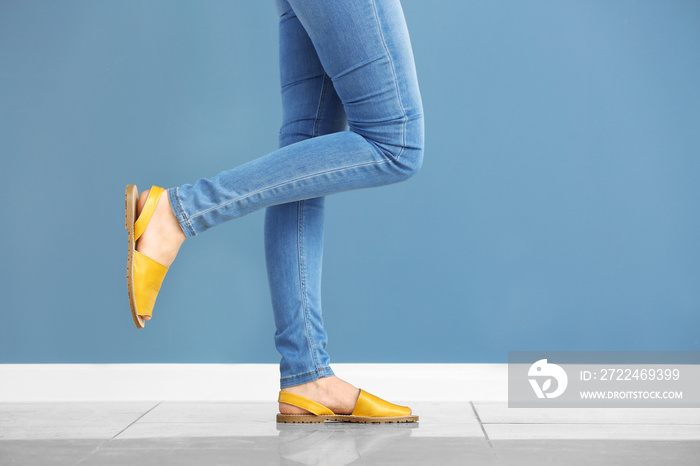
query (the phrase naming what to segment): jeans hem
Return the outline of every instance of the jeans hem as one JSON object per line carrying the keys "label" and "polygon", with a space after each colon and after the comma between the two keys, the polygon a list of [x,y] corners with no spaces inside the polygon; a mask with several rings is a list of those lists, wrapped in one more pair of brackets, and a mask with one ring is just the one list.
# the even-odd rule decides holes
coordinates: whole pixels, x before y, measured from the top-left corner
{"label": "jeans hem", "polygon": [[186,237],[191,237],[196,236],[196,233],[189,221],[182,207],[179,197],[177,193],[178,187],[174,188],[167,189],[172,210],[176,217],[179,223],[182,230]]}
{"label": "jeans hem", "polygon": [[335,374],[329,366],[323,366],[312,371],[296,375],[284,377],[280,378],[280,388],[285,388],[310,382],[325,377],[332,376]]}

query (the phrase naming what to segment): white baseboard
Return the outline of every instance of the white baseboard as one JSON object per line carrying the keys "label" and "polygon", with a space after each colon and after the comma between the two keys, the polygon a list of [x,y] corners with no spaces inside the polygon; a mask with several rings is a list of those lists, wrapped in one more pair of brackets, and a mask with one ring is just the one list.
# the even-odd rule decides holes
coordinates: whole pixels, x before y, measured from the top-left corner
{"label": "white baseboard", "polygon": [[[275,401],[279,388],[279,372],[276,364],[0,364],[0,402],[89,401],[133,401],[138,400],[173,401]],[[368,391],[396,401],[507,401],[507,364],[332,364],[335,374]]]}

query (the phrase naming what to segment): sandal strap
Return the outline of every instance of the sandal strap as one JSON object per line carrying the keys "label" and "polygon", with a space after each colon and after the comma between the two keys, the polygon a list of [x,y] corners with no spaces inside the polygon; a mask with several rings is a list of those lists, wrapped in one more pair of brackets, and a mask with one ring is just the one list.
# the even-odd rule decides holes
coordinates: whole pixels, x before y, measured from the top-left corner
{"label": "sandal strap", "polygon": [[310,412],[315,415],[334,415],[335,413],[325,406],[312,400],[306,398],[286,391],[280,391],[278,401],[284,403],[295,406]]}
{"label": "sandal strap", "polygon": [[140,214],[134,225],[134,241],[137,241],[143,233],[148,225],[154,213],[160,197],[165,189],[156,186],[152,186],[143,209]]}

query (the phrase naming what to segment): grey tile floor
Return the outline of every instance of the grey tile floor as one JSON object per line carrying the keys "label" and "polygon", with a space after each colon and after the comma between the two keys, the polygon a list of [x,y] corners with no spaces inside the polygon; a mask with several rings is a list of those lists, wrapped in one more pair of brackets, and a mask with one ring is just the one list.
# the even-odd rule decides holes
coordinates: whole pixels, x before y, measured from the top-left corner
{"label": "grey tile floor", "polygon": [[422,402],[409,403],[421,418],[420,423],[373,425],[330,423],[319,425],[275,424],[276,403],[240,403],[115,402],[107,403],[0,403],[0,465],[345,465],[527,465],[531,464],[700,465],[700,409],[508,409],[506,403],[484,402],[462,403],[442,403]]}

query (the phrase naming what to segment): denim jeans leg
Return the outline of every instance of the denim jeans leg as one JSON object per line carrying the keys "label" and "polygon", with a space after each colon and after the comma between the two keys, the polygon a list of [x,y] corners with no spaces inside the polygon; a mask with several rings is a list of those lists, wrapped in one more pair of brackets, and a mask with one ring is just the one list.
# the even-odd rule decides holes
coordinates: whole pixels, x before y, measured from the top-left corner
{"label": "denim jeans leg", "polygon": [[[327,335],[323,325],[321,298],[321,281],[323,248],[324,196],[268,207],[265,216],[265,250],[269,284],[276,327],[275,344],[282,357],[280,364],[281,388],[303,383],[333,374],[326,349]],[[346,124],[344,110],[329,78],[322,67],[311,42],[286,0],[279,0],[278,4],[280,13],[279,37],[280,77],[282,90],[283,120],[280,132],[280,148],[317,136],[345,130]]]}
{"label": "denim jeans leg", "polygon": [[[237,167],[180,187],[171,192],[181,209],[179,219],[186,236],[193,236],[221,223],[269,206],[319,197],[348,190],[380,186],[406,180],[419,170],[423,156],[423,118],[421,101],[410,42],[399,0],[295,0],[289,2],[312,43],[325,72],[330,78],[346,112],[349,130],[301,140]],[[298,60],[292,55],[287,58],[292,66],[297,66]]]}
{"label": "denim jeans leg", "polygon": [[[296,385],[329,374],[326,337],[321,316],[320,293],[323,223],[323,197],[338,192],[385,185],[406,180],[418,171],[423,161],[423,112],[410,42],[399,0],[278,0],[281,6],[280,55],[284,117],[278,150],[208,179],[204,178],[169,191],[171,202],[186,236],[194,236],[212,227],[263,208],[269,208],[266,218],[266,250],[277,330],[274,341],[282,354],[282,386]],[[337,125],[341,107],[347,119],[348,131],[341,131]],[[315,54],[306,53],[310,41]]]}

